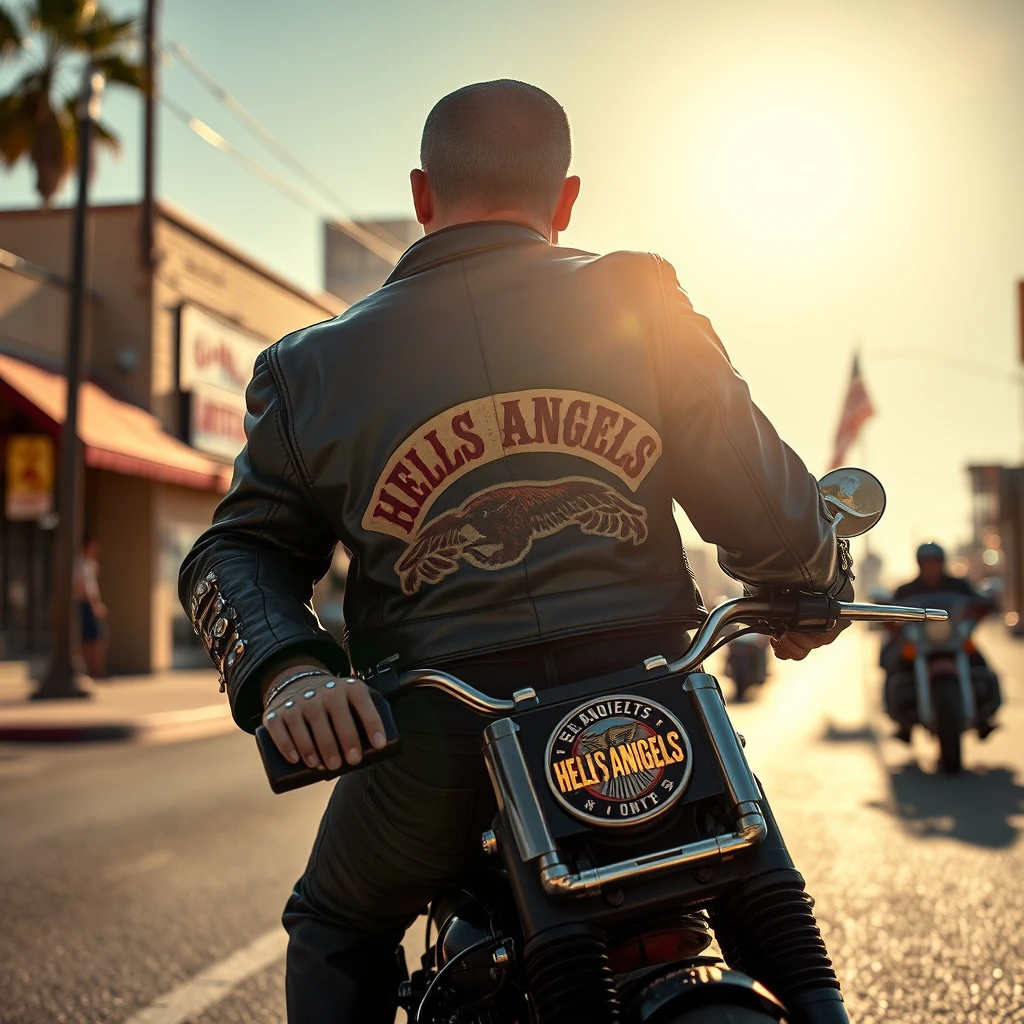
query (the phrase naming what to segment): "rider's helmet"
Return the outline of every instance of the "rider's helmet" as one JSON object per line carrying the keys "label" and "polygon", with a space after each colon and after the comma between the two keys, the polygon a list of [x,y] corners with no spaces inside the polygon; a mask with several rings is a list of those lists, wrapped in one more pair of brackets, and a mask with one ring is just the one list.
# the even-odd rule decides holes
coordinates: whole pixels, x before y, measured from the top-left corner
{"label": "rider's helmet", "polygon": [[928,542],[920,545],[916,553],[917,562],[920,563],[927,560],[932,560],[945,561],[945,553],[943,548],[938,544],[934,542]]}

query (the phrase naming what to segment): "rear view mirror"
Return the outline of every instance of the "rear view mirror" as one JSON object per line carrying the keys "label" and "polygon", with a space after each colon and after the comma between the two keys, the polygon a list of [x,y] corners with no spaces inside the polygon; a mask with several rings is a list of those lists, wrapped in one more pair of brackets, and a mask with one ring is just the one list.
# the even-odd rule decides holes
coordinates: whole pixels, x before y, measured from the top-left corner
{"label": "rear view mirror", "polygon": [[829,472],[820,480],[818,485],[828,512],[834,521],[836,536],[843,538],[850,538],[862,535],[874,527],[880,519],[885,509],[886,499],[884,488],[878,478],[866,470],[852,467],[844,467]]}

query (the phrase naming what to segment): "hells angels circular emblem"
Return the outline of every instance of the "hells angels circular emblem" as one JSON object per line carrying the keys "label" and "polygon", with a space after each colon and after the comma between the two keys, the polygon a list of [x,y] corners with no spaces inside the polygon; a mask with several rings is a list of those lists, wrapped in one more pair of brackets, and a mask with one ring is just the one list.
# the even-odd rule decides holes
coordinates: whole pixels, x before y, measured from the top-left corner
{"label": "hells angels circular emblem", "polygon": [[579,706],[563,719],[550,738],[547,749],[546,768],[548,784],[557,801],[574,816],[591,824],[603,826],[628,825],[651,819],[666,811],[680,798],[689,782],[692,769],[692,751],[686,732],[676,717],[663,706],[626,693],[597,698]]}

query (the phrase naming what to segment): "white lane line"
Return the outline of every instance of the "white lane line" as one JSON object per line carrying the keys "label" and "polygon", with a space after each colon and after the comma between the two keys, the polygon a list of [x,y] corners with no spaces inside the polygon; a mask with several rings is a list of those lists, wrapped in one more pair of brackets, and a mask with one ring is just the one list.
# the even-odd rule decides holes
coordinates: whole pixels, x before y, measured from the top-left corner
{"label": "white lane line", "polygon": [[103,872],[103,877],[106,881],[111,882],[164,867],[172,861],[173,856],[169,850],[163,849],[158,849],[133,860],[117,862]]}
{"label": "white lane line", "polygon": [[221,1000],[240,982],[275,962],[285,953],[288,935],[279,927],[266,933],[247,946],[208,968],[183,984],[161,996],[148,1007],[130,1017],[124,1024],[180,1024],[197,1016]]}

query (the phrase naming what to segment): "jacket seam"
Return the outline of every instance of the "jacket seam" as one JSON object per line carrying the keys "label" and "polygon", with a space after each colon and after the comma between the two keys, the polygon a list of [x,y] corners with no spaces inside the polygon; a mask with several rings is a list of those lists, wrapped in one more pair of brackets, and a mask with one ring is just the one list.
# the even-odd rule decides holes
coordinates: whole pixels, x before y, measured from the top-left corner
{"label": "jacket seam", "polygon": [[267,350],[268,363],[281,404],[281,411],[278,418],[278,432],[289,461],[304,491],[323,519],[326,524],[330,525],[330,519],[321,503],[313,485],[312,479],[305,464],[294,428],[294,419],[287,381],[278,357],[278,341]]}
{"label": "jacket seam", "polygon": [[[495,392],[493,383],[488,367],[478,320],[465,266],[465,258],[458,261],[472,319],[482,366],[487,385],[488,393],[495,415],[495,423],[499,422],[497,416],[498,412],[494,396]],[[523,579],[527,597],[530,602],[534,615],[538,636],[541,635],[540,617],[531,590],[528,569],[524,560],[522,564]],[[503,450],[502,463],[506,470],[510,483],[514,483],[516,478],[509,464],[508,457]]]}
{"label": "jacket seam", "polygon": [[[720,398],[692,362],[688,361],[684,352],[680,347],[679,352],[680,357],[687,365],[693,377],[701,386],[716,408],[723,433],[749,481],[767,518],[772,524],[775,533],[785,549],[798,567],[807,585],[813,585],[813,577],[804,559],[800,557],[792,542],[778,520],[741,448],[730,430]],[[659,282],[666,325],[668,321],[668,300],[665,288],[664,275],[660,274]]]}

